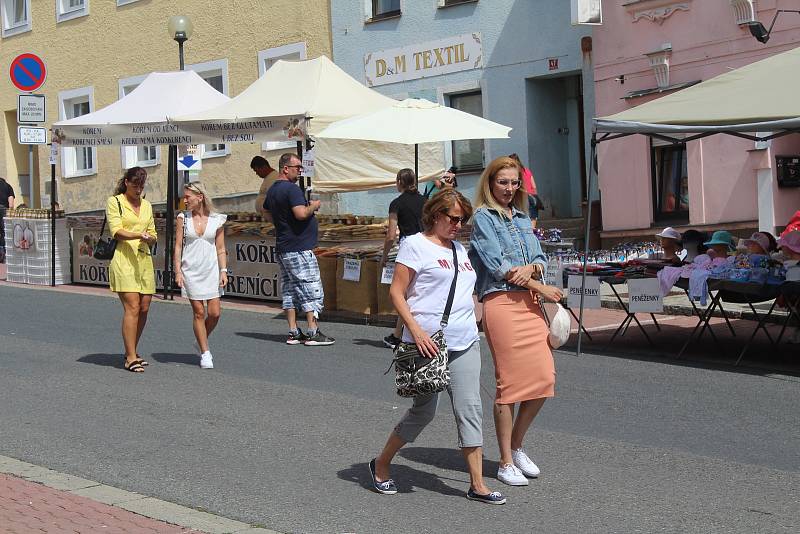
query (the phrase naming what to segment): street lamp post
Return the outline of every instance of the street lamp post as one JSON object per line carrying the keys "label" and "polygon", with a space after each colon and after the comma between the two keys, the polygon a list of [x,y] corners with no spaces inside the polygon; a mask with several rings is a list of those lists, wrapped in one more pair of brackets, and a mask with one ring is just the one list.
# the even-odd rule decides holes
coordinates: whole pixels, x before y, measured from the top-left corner
{"label": "street lamp post", "polygon": [[[175,212],[177,197],[177,145],[170,145],[168,155],[168,176],[165,248],[165,262],[163,279],[164,291],[164,299],[172,298],[171,291],[174,279],[173,265],[174,251],[174,228]],[[190,38],[193,28],[189,17],[178,15],[170,18],[168,24],[168,32],[170,37],[178,43],[179,49],[179,70],[184,71],[184,43]]]}

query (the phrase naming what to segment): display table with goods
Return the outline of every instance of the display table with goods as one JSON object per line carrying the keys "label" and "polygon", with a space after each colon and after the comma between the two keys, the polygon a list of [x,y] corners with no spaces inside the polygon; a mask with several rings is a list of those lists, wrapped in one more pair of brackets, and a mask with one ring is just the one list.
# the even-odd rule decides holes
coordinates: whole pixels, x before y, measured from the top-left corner
{"label": "display table with goods", "polygon": [[7,211],[3,219],[5,232],[7,281],[12,282],[38,285],[67,284],[71,282],[69,235],[63,211],[55,211],[55,276],[53,280],[53,223],[51,210],[22,208]]}
{"label": "display table with goods", "polygon": [[[229,213],[224,227],[227,253],[228,283],[225,289],[225,295],[273,301],[281,301],[280,278],[275,247],[275,230],[273,224],[262,220],[258,213]],[[97,241],[103,220],[102,216],[68,217],[67,226],[72,230],[72,246],[74,282],[108,286],[108,262],[91,257]],[[320,244],[326,247],[351,246],[371,246],[379,250],[386,232],[386,221],[378,218],[342,215],[334,217],[318,215]],[[157,287],[163,290],[163,278],[166,224],[163,213],[155,213],[155,219],[158,238],[154,259]],[[326,295],[326,309],[335,309],[336,291],[330,289],[330,282],[324,287]],[[319,268],[324,277],[326,271],[322,261]]]}

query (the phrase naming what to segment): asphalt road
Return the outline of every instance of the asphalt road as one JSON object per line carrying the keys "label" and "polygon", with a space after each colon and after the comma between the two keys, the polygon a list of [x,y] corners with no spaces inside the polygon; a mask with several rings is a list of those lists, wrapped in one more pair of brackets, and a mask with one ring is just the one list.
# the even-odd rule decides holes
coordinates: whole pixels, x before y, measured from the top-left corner
{"label": "asphalt road", "polygon": [[469,480],[455,445],[456,434],[448,402],[442,402],[437,417],[417,442],[402,450],[393,471],[401,493],[387,497],[370,492],[366,461],[375,456],[409,401],[395,397],[386,369],[391,355],[375,341],[387,333],[379,328],[327,323],[322,330],[339,341],[332,347],[286,347],[284,321],[269,315],[227,309],[212,339],[216,369],[202,372],[196,365],[188,306],[155,301],[140,350],[152,363],[142,376],[121,370],[120,306],[116,299],[5,287],[0,288],[0,454],[284,532],[799,532],[800,524],[800,376],[668,360],[557,353],[557,397],[547,402],[525,444],[543,473],[526,488],[505,487],[495,479],[498,455],[490,413],[493,384],[491,356],[483,343],[485,470],[490,487],[506,492],[509,504],[494,508],[464,499]]}

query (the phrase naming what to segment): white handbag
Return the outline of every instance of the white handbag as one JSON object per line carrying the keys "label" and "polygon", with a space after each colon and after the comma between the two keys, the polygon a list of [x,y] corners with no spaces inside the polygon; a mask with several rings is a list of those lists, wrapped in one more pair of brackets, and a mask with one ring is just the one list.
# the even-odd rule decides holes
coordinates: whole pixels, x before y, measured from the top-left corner
{"label": "white handbag", "polygon": [[571,324],[569,315],[561,304],[556,304],[557,307],[557,311],[550,321],[550,333],[548,336],[548,341],[553,349],[557,349],[566,343],[570,336]]}

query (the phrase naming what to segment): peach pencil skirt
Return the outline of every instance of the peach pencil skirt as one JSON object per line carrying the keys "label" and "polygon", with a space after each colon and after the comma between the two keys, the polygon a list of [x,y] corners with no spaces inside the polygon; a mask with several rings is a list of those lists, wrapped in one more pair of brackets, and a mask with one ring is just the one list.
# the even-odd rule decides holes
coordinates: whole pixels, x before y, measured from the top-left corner
{"label": "peach pencil skirt", "polygon": [[498,291],[486,295],[483,302],[483,327],[494,363],[496,380],[496,404],[511,404],[523,401],[554,396],[555,376],[554,362],[548,339],[549,330],[539,306],[531,291]]}

